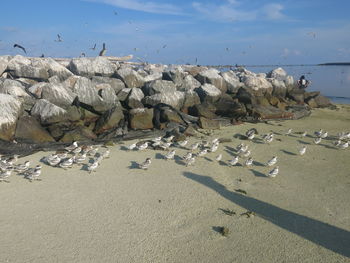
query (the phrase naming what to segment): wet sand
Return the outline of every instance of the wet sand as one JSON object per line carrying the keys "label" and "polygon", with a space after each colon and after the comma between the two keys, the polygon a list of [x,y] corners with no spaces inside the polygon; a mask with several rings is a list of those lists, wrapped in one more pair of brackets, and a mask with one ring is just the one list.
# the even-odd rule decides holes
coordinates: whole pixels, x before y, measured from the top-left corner
{"label": "wet sand", "polygon": [[[121,150],[123,144],[110,147],[111,157],[103,161],[95,173],[91,174],[77,166],[68,170],[43,165],[41,181],[30,182],[14,174],[9,179],[10,183],[0,182],[0,262],[211,262],[350,262],[350,149],[340,150],[332,146],[332,140],[323,140],[320,145],[315,145],[311,137],[302,138],[297,132],[308,131],[310,135],[321,127],[334,137],[339,131],[350,131],[350,106],[346,105],[337,110],[320,109],[314,110],[311,116],[301,120],[240,125],[223,128],[207,138],[229,138],[233,142],[222,143],[218,151],[197,159],[194,167],[185,167],[179,158],[186,153],[186,149],[177,149],[175,161],[164,161],[162,151],[146,150],[142,152]],[[276,138],[269,146],[258,141],[248,142],[255,162],[251,168],[226,166],[235,153],[233,148],[242,142],[234,136],[243,133],[253,126],[262,134],[272,131],[277,133]],[[266,178],[269,169],[265,164],[273,155],[278,155],[280,172],[276,178]],[[19,163],[29,159],[34,167],[46,153],[41,152],[19,160]],[[148,157],[152,157],[153,161],[148,171],[137,169],[136,163],[144,161]],[[308,145],[307,153],[302,157],[297,154],[300,145]],[[230,229],[227,238],[217,232],[217,226]],[[219,209],[228,209],[237,213],[231,217]],[[223,154],[223,163],[216,163],[215,158],[219,153]],[[241,214],[249,211],[255,212],[255,216],[249,218]],[[289,136],[283,134],[289,127],[295,132]],[[192,136],[190,144],[200,139]],[[245,190],[247,195],[239,193],[237,189]]]}

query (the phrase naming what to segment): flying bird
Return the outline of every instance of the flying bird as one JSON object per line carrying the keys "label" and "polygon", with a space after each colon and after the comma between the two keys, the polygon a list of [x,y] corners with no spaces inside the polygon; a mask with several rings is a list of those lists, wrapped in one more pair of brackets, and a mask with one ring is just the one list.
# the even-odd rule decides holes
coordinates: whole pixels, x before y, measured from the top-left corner
{"label": "flying bird", "polygon": [[103,47],[99,54],[99,56],[104,56],[107,50],[105,46],[105,43],[103,43]]}
{"label": "flying bird", "polygon": [[89,49],[94,50],[96,49],[96,42],[92,48]]}
{"label": "flying bird", "polygon": [[54,41],[59,42],[63,42],[63,41],[60,35],[58,33],[57,35],[57,39]]}
{"label": "flying bird", "polygon": [[23,46],[16,44],[15,43],[13,47],[15,48],[19,48],[23,50],[25,54],[27,54],[26,51],[26,50]]}

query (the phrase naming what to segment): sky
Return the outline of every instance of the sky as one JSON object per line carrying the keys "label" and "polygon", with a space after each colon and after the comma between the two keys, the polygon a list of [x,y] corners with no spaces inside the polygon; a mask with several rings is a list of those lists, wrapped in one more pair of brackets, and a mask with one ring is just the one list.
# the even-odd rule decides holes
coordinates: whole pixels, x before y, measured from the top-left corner
{"label": "sky", "polygon": [[[314,64],[326,62],[341,62],[350,61],[350,0],[344,0],[209,0],[32,0],[1,1],[0,32],[0,55],[10,55],[23,54],[22,50],[12,47],[16,43],[26,48],[28,56],[39,56],[43,54],[47,57],[79,57],[83,52],[87,56],[97,56],[102,47],[102,43],[106,43],[107,56],[122,56],[132,54],[135,61],[146,61],[151,63],[217,65],[259,65]],[[58,41],[57,33],[62,41]]]}

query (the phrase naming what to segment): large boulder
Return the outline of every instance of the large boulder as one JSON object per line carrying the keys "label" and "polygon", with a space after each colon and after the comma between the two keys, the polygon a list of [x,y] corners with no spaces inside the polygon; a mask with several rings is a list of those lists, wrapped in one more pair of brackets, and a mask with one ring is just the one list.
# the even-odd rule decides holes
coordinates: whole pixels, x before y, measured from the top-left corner
{"label": "large boulder", "polygon": [[17,141],[26,141],[36,143],[50,142],[54,142],[55,141],[53,137],[41,126],[37,119],[31,116],[21,116],[17,122],[16,130],[15,133],[15,137]]}
{"label": "large boulder", "polygon": [[22,56],[18,55],[17,55],[11,59],[8,63],[7,67],[7,71],[9,71],[12,76],[17,77],[22,77],[26,78],[44,80],[48,80],[50,76],[46,68],[38,67],[33,66],[31,60]]}
{"label": "large boulder", "polygon": [[60,107],[65,108],[71,105],[73,101],[76,96],[73,92],[65,87],[65,85],[59,83],[59,84],[46,83],[46,85],[41,86],[37,85],[38,88],[39,86],[41,90],[41,98],[51,102],[52,103]]}
{"label": "large boulder", "polygon": [[62,122],[66,121],[68,119],[67,112],[66,110],[44,99],[38,99],[31,110],[31,116],[33,116],[40,120],[41,124],[45,125],[53,123]]}
{"label": "large boulder", "polygon": [[281,81],[285,81],[287,77],[287,73],[286,72],[283,68],[279,67],[280,68],[277,68],[273,70],[268,73],[267,72],[267,77],[270,78],[271,78]]}
{"label": "large boulder", "polygon": [[41,68],[48,72],[49,78],[51,78],[55,76],[57,77],[59,81],[62,81],[73,75],[73,73],[63,66],[51,58],[33,58],[32,61],[32,66],[36,67],[37,68]]}
{"label": "large boulder", "polygon": [[117,67],[106,58],[102,57],[103,56],[99,56],[95,58],[76,58],[71,60],[68,67],[75,75],[83,76],[85,77],[102,76],[109,77],[113,75],[117,69]]}
{"label": "large boulder", "polygon": [[128,88],[141,88],[144,84],[145,83],[144,79],[141,75],[131,68],[129,67],[122,67],[117,71],[117,75],[125,84]]}
{"label": "large boulder", "polygon": [[293,89],[288,91],[287,94],[288,97],[293,100],[299,104],[303,104],[304,102],[305,96],[304,98],[305,91],[303,89],[295,88]]}
{"label": "large boulder", "polygon": [[195,90],[198,94],[200,98],[201,102],[206,102],[204,101],[210,102],[214,102],[218,100],[222,94],[221,90],[211,84],[205,84]]}
{"label": "large boulder", "polygon": [[127,99],[127,106],[132,109],[135,108],[143,108],[143,106],[142,102],[141,102],[144,97],[144,95],[141,89],[139,88],[132,88]]}
{"label": "large boulder", "polygon": [[35,84],[28,88],[28,92],[33,96],[38,99],[42,98],[42,91],[44,87],[48,85],[48,83],[44,82],[39,82]]}
{"label": "large boulder", "polygon": [[11,58],[10,56],[0,56],[0,78],[2,74],[3,74],[6,69],[8,65],[8,63]]}
{"label": "large boulder", "polygon": [[141,102],[145,105],[154,106],[160,103],[168,104],[176,109],[180,109],[183,105],[183,104],[185,97],[185,92],[176,91],[172,93],[158,93],[151,96],[146,96]]}
{"label": "large boulder", "polygon": [[227,89],[226,81],[220,75],[218,70],[211,68],[210,69],[203,71],[197,74],[195,78],[199,81],[202,85],[207,83],[210,84],[214,85],[217,88],[223,93],[226,93]]}
{"label": "large boulder", "polygon": [[151,73],[153,74],[142,76],[144,77],[144,81],[147,82],[149,82],[162,79],[162,73],[160,72],[154,72],[156,73]]}
{"label": "large boulder", "polygon": [[1,94],[0,97],[0,103],[1,107],[0,116],[0,139],[8,141],[12,140],[14,137],[17,119],[21,115],[22,111],[22,102],[10,95],[6,94]]}
{"label": "large boulder", "polygon": [[126,87],[123,81],[119,79],[115,78],[105,77],[97,76],[93,76],[91,80],[92,80],[92,84],[95,85],[104,84],[108,84],[112,87],[115,92],[115,94],[117,94],[123,89]]}
{"label": "large boulder", "polygon": [[215,106],[210,103],[206,102],[203,102],[205,103],[195,105],[193,106],[188,109],[188,113],[193,116],[202,117],[204,117],[210,119],[216,118],[217,116],[215,113],[216,109]]}
{"label": "large boulder", "polygon": [[88,127],[82,126],[78,126],[71,130],[70,130],[64,133],[64,134],[60,140],[58,141],[65,143],[69,143],[75,141],[89,141],[97,138],[97,137]]}
{"label": "large boulder", "polygon": [[328,107],[334,105],[331,102],[328,98],[324,96],[319,94],[320,95],[317,95],[314,99],[314,100],[317,105],[317,106],[322,108],[324,107]]}
{"label": "large boulder", "polygon": [[253,109],[252,110],[252,116],[253,116],[258,119],[264,120],[269,119],[293,119],[294,117],[293,113],[292,112],[288,112],[272,106],[270,106],[254,105]]}
{"label": "large boulder", "polygon": [[272,85],[273,86],[272,95],[278,97],[282,97],[282,98],[286,97],[287,89],[285,82],[281,80],[270,78],[272,79],[268,79],[268,80]]}
{"label": "large boulder", "polygon": [[189,107],[191,107],[195,105],[200,104],[200,99],[198,93],[193,90],[188,90],[184,92],[185,96],[184,102],[182,108],[185,109]]}
{"label": "large boulder", "polygon": [[30,97],[30,95],[25,91],[25,87],[19,82],[15,80],[8,79],[4,79],[0,78],[0,93],[7,94],[11,95],[15,97]]}
{"label": "large boulder", "polygon": [[232,94],[236,94],[239,88],[244,86],[244,84],[243,83],[239,81],[239,79],[233,71],[226,71],[228,72],[224,72],[220,73],[224,80],[225,80],[227,88],[227,93]]}
{"label": "large boulder", "polygon": [[266,78],[257,76],[252,74],[250,74],[242,77],[242,81],[246,87],[250,88],[254,90],[258,90],[261,89],[266,90],[270,90],[272,93],[272,85]]}
{"label": "large boulder", "polygon": [[154,111],[152,108],[148,109],[149,108],[139,108],[135,109],[131,109],[129,112],[129,124],[131,129],[138,130],[152,129],[154,127],[153,125],[153,121]]}
{"label": "large boulder", "polygon": [[162,79],[165,80],[172,81],[174,84],[175,82],[176,87],[178,87],[182,86],[183,79],[185,78],[188,73],[186,74],[183,69],[183,68],[179,66],[180,67],[174,67],[167,70],[163,72]]}
{"label": "large boulder", "polygon": [[182,79],[181,85],[177,86],[177,89],[180,91],[193,91],[195,89],[200,87],[201,85],[202,84],[191,75],[186,75],[183,80]]}
{"label": "large boulder", "polygon": [[116,95],[114,90],[109,84],[105,83],[106,84],[100,84],[95,86],[95,88],[102,99],[103,101],[103,106],[105,109],[109,109],[113,107],[118,104],[119,104],[119,101],[117,95]]}
{"label": "large boulder", "polygon": [[119,91],[117,95],[119,100],[122,102],[126,101],[132,89],[133,88],[126,88],[122,89],[121,91]]}
{"label": "large boulder", "polygon": [[224,94],[218,101],[214,103],[214,105],[216,109],[215,113],[218,115],[226,117],[230,117],[232,118],[239,117],[243,115],[243,112],[245,115],[245,109],[238,101],[233,99],[232,97],[227,94]]}
{"label": "large boulder", "polygon": [[150,96],[159,93],[172,93],[176,91],[176,87],[174,83],[172,81],[164,80],[157,80],[150,82],[145,84],[145,85],[142,89],[144,93],[146,96]]}
{"label": "large boulder", "polygon": [[118,127],[119,123],[123,118],[124,120],[124,115],[121,106],[116,106],[103,113],[97,121],[95,126],[94,131],[96,134],[100,134],[104,132]]}

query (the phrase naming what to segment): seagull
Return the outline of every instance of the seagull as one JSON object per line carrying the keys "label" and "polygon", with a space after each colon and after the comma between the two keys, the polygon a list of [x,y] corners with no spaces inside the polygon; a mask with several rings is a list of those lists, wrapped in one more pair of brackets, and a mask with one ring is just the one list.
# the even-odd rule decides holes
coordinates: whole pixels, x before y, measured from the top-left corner
{"label": "seagull", "polygon": [[252,165],[253,163],[253,158],[250,157],[250,158],[245,161],[244,165],[247,166],[247,167]]}
{"label": "seagull", "polygon": [[251,153],[250,149],[249,151],[248,149],[247,151],[240,154],[244,157],[248,157]]}
{"label": "seagull", "polygon": [[26,50],[23,46],[16,44],[15,43],[13,47],[15,48],[19,48],[23,50],[25,54],[27,54],[26,51]]}
{"label": "seagull", "polygon": [[24,171],[28,170],[28,169],[30,165],[30,161],[26,161],[24,164],[20,164],[15,166],[14,169],[15,171],[19,173],[23,173]]}
{"label": "seagull", "polygon": [[194,151],[198,148],[200,143],[198,142],[193,144],[190,146],[190,148],[193,152]]}
{"label": "seagull", "polygon": [[339,140],[333,142],[334,146],[338,147],[339,146],[343,143],[342,142],[339,138]]}
{"label": "seagull", "polygon": [[300,155],[304,155],[306,152],[307,147],[305,146],[304,146],[299,149],[299,153]]}
{"label": "seagull", "polygon": [[195,162],[195,157],[192,157],[187,160],[186,161],[186,167],[194,164]]}
{"label": "seagull", "polygon": [[39,177],[41,174],[41,167],[42,169],[41,165],[38,165],[34,168],[28,169],[25,173],[24,177],[29,180],[30,180],[30,182],[34,180],[40,180]]}
{"label": "seagull", "polygon": [[187,161],[192,158],[192,154],[193,156],[192,152],[188,152],[185,156],[182,157],[183,160]]}
{"label": "seagull", "polygon": [[273,156],[272,159],[267,162],[267,166],[272,166],[276,164],[277,162],[277,156]]}
{"label": "seagull", "polygon": [[57,35],[57,40],[54,41],[59,42],[63,42],[63,41],[60,35],[58,33]]}
{"label": "seagull", "polygon": [[97,148],[93,148],[87,152],[87,155],[91,156],[95,156],[99,148],[95,147]]}
{"label": "seagull", "polygon": [[321,128],[319,131],[315,131],[314,134],[315,136],[319,137],[323,134],[323,130]]}
{"label": "seagull", "polygon": [[96,48],[96,42],[92,48],[90,48],[88,49],[95,50]]}
{"label": "seagull", "polygon": [[175,155],[175,150],[173,150],[169,151],[165,156],[165,159],[168,160],[173,159]]}
{"label": "seagull", "polygon": [[315,144],[319,144],[321,142],[322,138],[320,137],[316,138],[315,137],[314,142]]}
{"label": "seagull", "polygon": [[325,133],[321,134],[320,138],[324,139],[327,138],[328,134],[328,132],[323,132]]}
{"label": "seagull", "polygon": [[183,140],[185,141],[181,141],[177,142],[179,146],[184,147],[187,145],[188,141],[189,140]]}
{"label": "seagull", "polygon": [[232,166],[234,166],[238,163],[239,157],[238,156],[234,157],[231,161],[230,159],[229,164]]}
{"label": "seagull", "polygon": [[159,142],[163,139],[162,138],[160,135],[159,137],[157,137],[153,139],[152,138],[152,142]]}
{"label": "seagull", "polygon": [[58,158],[63,159],[67,157],[67,152],[62,152],[64,153],[58,153],[57,156]]}
{"label": "seagull", "polygon": [[6,177],[7,179],[11,174],[12,171],[10,170],[5,170],[5,171],[0,169],[0,182],[6,181]]}
{"label": "seagull", "polygon": [[286,131],[285,135],[290,135],[292,132],[292,128],[290,128]]}
{"label": "seagull", "polygon": [[138,150],[143,150],[147,149],[148,145],[148,142],[146,142],[138,146],[137,147]]}
{"label": "seagull", "polygon": [[145,170],[147,170],[151,163],[151,158],[147,158],[143,163],[139,164],[139,168]]}
{"label": "seagull", "polygon": [[252,128],[248,130],[245,134],[249,140],[252,140],[254,138],[255,134],[258,134],[257,130],[254,128]]}
{"label": "seagull", "polygon": [[175,136],[173,135],[165,138],[163,138],[164,141],[170,143],[168,142],[172,142],[172,141]]}
{"label": "seagull", "polygon": [[216,144],[212,145],[212,146],[209,151],[212,152],[216,152],[218,149],[219,144]]}
{"label": "seagull", "polygon": [[279,172],[279,167],[277,166],[269,172],[268,177],[274,178],[275,177],[276,177]]}
{"label": "seagull", "polygon": [[208,150],[206,149],[204,149],[198,153],[197,156],[202,157],[208,153]]}
{"label": "seagull", "polygon": [[301,136],[304,137],[306,137],[307,133],[307,131],[304,131]]}
{"label": "seagull", "polygon": [[11,165],[12,165],[18,161],[18,159],[19,155],[15,155],[17,154],[14,155],[7,159],[7,163]]}
{"label": "seagull", "polygon": [[104,56],[107,50],[105,46],[105,43],[103,43],[103,47],[99,54],[99,56]]}
{"label": "seagull", "polygon": [[77,147],[71,151],[72,153],[77,154],[81,152],[82,151],[82,147],[79,146]]}
{"label": "seagull", "polygon": [[86,153],[78,155],[75,155],[73,158],[73,162],[77,164],[82,164],[86,159]]}
{"label": "seagull", "polygon": [[222,159],[222,154],[218,154],[220,155],[216,156],[215,160],[216,158],[216,161],[220,162]]}
{"label": "seagull", "polygon": [[134,143],[128,146],[127,145],[127,149],[130,151],[133,150],[137,147],[136,143]]}
{"label": "seagull", "polygon": [[93,163],[88,164],[87,170],[90,172],[88,173],[90,173],[96,170],[99,164],[99,162],[95,160],[94,159]]}
{"label": "seagull", "polygon": [[65,151],[66,149],[69,153],[70,152],[76,148],[78,147],[78,143],[76,141],[72,141],[74,142],[69,146],[65,147]]}
{"label": "seagull", "polygon": [[65,169],[70,168],[72,167],[73,163],[73,158],[69,158],[59,163],[59,165],[60,167]]}
{"label": "seagull", "polygon": [[109,158],[110,152],[110,150],[106,150],[106,151],[102,153],[103,160],[104,159],[105,159]]}
{"label": "seagull", "polygon": [[340,144],[339,147],[341,149],[345,149],[349,147],[349,143],[347,141],[346,143]]}

